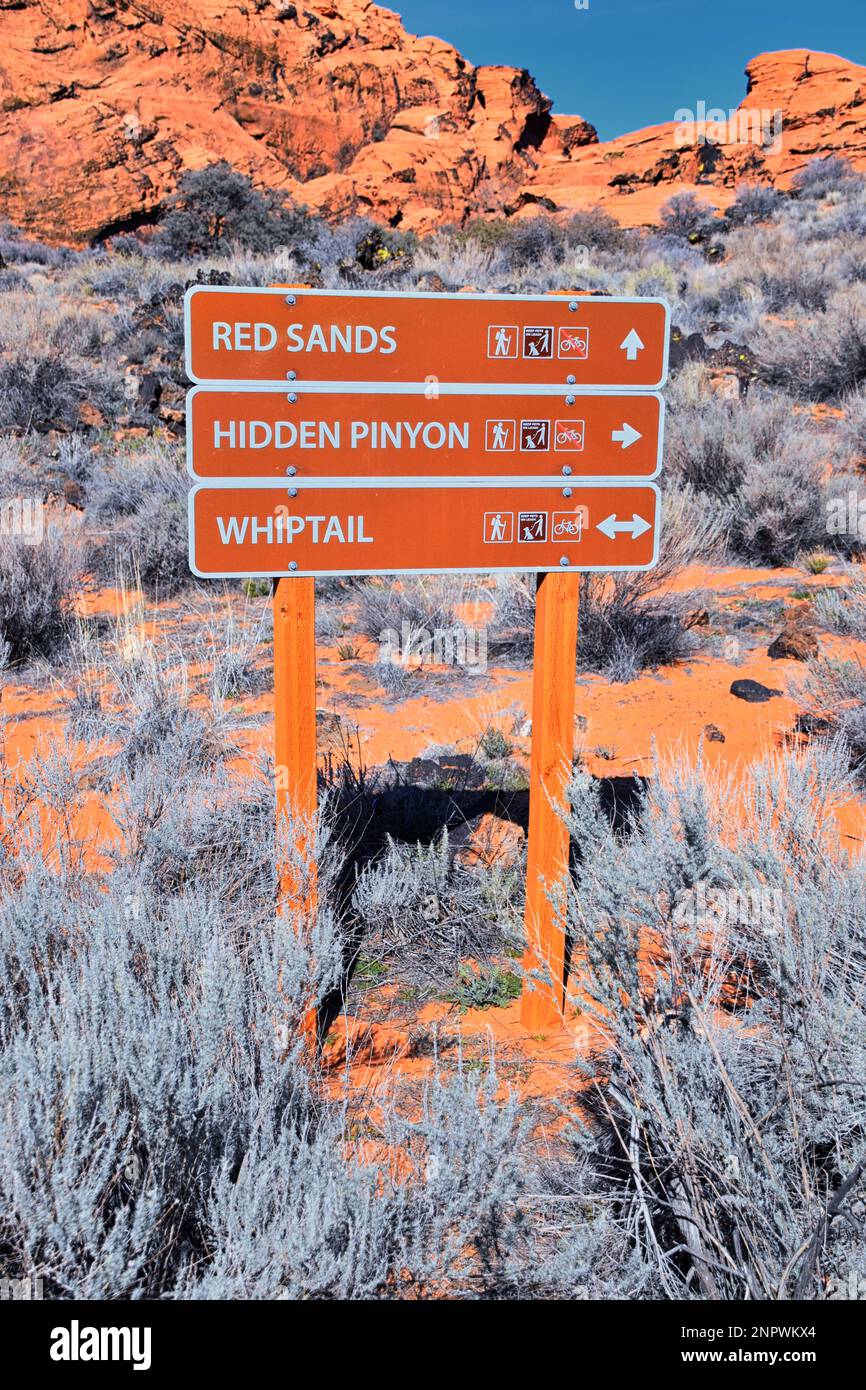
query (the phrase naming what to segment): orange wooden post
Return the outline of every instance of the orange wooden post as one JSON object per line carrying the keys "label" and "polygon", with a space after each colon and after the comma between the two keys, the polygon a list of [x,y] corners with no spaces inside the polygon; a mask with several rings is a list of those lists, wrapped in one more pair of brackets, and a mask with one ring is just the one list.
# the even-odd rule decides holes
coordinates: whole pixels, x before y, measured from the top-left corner
{"label": "orange wooden post", "polygon": [[526,981],[521,1004],[521,1021],[532,1034],[562,1027],[565,990],[565,911],[550,901],[550,892],[565,891],[568,880],[569,833],[559,814],[565,805],[565,792],[572,768],[574,736],[575,684],[580,575],[575,572],[555,572],[538,575],[535,618],[529,822],[525,923],[528,946],[523,961],[525,970],[539,970],[550,976],[551,984]]}
{"label": "orange wooden post", "polygon": [[[273,591],[274,646],[275,752],[278,836],[289,822],[296,837],[294,848],[295,863],[279,869],[281,899],[288,910],[297,912],[302,921],[309,918],[316,908],[315,867],[315,817],[317,813],[315,579],[304,577],[276,578]],[[305,1021],[305,1030],[315,1040],[315,1010],[311,1010]]]}
{"label": "orange wooden post", "polygon": [[305,577],[276,579],[273,594],[274,630],[275,754],[278,776],[278,817],[289,815],[308,822],[315,816],[317,805],[316,752],[316,658],[315,635],[315,579]]}

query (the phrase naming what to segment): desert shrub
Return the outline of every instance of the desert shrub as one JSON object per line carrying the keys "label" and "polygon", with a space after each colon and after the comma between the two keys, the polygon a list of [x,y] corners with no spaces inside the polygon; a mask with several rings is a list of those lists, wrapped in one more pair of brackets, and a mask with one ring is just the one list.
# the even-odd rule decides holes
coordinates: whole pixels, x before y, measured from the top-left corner
{"label": "desert shrub", "polygon": [[52,247],[24,235],[7,223],[0,224],[0,261],[14,265],[35,265],[52,268],[65,266],[76,259],[77,253],[70,248]]}
{"label": "desert shrub", "polygon": [[149,651],[137,660],[114,665],[115,697],[120,706],[115,713],[106,715],[100,734],[120,746],[112,767],[117,773],[132,775],[149,760],[158,757],[173,769],[173,775],[182,779],[197,771],[209,768],[238,750],[229,738],[224,721],[190,705],[185,670],[172,675]]}
{"label": "desert shrub", "polygon": [[[866,235],[866,181],[851,185],[850,191],[839,202],[830,200],[824,203],[794,204],[797,216],[788,216],[795,226],[802,243],[839,242],[840,262],[843,267],[846,263],[856,269],[846,271],[844,278],[862,279],[862,257],[862,243]],[[853,246],[845,245],[853,240]]]}
{"label": "desert shrub", "polygon": [[788,325],[767,323],[751,344],[759,363],[764,379],[797,395],[820,401],[832,399],[858,387],[866,378],[866,289],[855,285],[833,295],[826,310]]}
{"label": "desert shrub", "polygon": [[599,207],[575,213],[565,225],[565,243],[570,246],[586,246],[595,251],[615,252],[623,248],[628,239],[628,235],[612,215]]}
{"label": "desert shrub", "polygon": [[582,669],[602,672],[612,681],[626,683],[636,678],[642,670],[677,663],[695,650],[695,638],[686,625],[689,603],[685,598],[659,595],[653,592],[657,582],[648,573],[604,575],[586,574],[581,577],[580,602],[580,634],[577,658]]}
{"label": "desert shrub", "polygon": [[717,230],[719,226],[714,209],[707,201],[690,192],[673,195],[663,206],[660,213],[660,225],[665,236],[695,242],[703,240]]}
{"label": "desert shrub", "polygon": [[866,387],[862,386],[858,390],[852,392],[841,401],[845,417],[835,425],[833,440],[834,455],[843,467],[860,466],[866,458]]}
{"label": "desert shrub", "polygon": [[496,575],[492,596],[493,609],[488,640],[488,653],[511,660],[526,660],[531,658],[533,650],[534,621],[536,597],[535,575],[517,574]]}
{"label": "desert shrub", "polygon": [[813,609],[818,626],[842,635],[866,641],[866,578],[862,566],[852,569],[848,583],[821,590],[815,595]]}
{"label": "desert shrub", "polygon": [[561,260],[564,254],[566,241],[564,229],[561,224],[544,213],[510,223],[506,235],[499,244],[498,254],[502,263],[511,269],[533,266],[544,260],[556,262]]}
{"label": "desert shrub", "polygon": [[464,1012],[471,1009],[501,1008],[506,1006],[514,999],[519,997],[521,990],[521,976],[500,966],[477,968],[465,965],[458,967],[457,981],[443,996],[447,1001],[455,1004]]}
{"label": "desert shrub", "polygon": [[753,563],[772,565],[791,564],[799,552],[819,545],[826,536],[825,494],[820,463],[815,457],[793,455],[769,460],[749,474],[733,500],[732,543],[734,551]]}
{"label": "desert shrub", "polygon": [[[147,302],[164,293],[172,287],[182,285],[189,275],[189,267],[160,258],[148,245],[138,243],[135,251],[106,253],[77,267],[75,273],[69,277],[73,286],[101,297],[119,301]],[[115,325],[122,328],[122,316],[115,319]]]}
{"label": "desert shrub", "polygon": [[[257,668],[258,648],[263,635],[263,624],[261,620],[255,625],[248,622],[238,624],[231,614],[227,621],[216,631],[211,627],[204,648],[205,659],[210,663],[212,700],[216,703],[232,700],[258,692],[269,677]],[[267,605],[262,605],[262,617],[267,611]]]}
{"label": "desert shrub", "polygon": [[671,478],[664,485],[662,534],[660,543],[661,567],[665,583],[683,567],[690,564],[721,565],[728,561],[730,549],[731,516],[728,510],[718,505],[714,496]]}
{"label": "desert shrub", "polygon": [[364,953],[397,965],[402,976],[416,980],[423,990],[450,988],[458,978],[458,968],[465,958],[488,963],[521,940],[522,889],[518,870],[499,867],[485,874],[456,860],[445,830],[438,841],[428,846],[406,846],[389,839],[384,856],[361,873],[353,894],[352,908],[362,929]]}
{"label": "desert shrub", "polygon": [[752,393],[743,400],[728,400],[708,391],[701,367],[681,370],[672,384],[668,396],[665,447],[668,472],[695,490],[708,493],[723,503],[739,488],[755,463],[777,457],[802,446],[802,428],[796,420],[786,398]]}
{"label": "desert shrub", "polygon": [[[6,979],[16,984],[3,992],[3,1044],[0,1053],[4,1090],[17,1114],[0,1141],[4,1244],[23,1274],[38,1270],[54,1297],[117,1297],[166,1292],[183,1284],[207,1247],[214,1188],[229,1184],[264,1123],[278,1146],[282,1125],[302,1124],[310,1111],[296,1042],[311,972],[291,923],[273,913],[248,939],[239,936],[218,903],[202,897],[158,898],[119,877],[106,886],[69,882],[34,865],[17,888],[4,892],[0,907]],[[277,1044],[272,1001],[278,998],[286,1045]]]}
{"label": "desert shrub", "polygon": [[826,539],[826,505],[823,461],[828,445],[809,421],[793,414],[786,399],[754,391],[744,399],[726,400],[706,390],[701,368],[681,371],[670,392],[666,446],[670,472],[686,483],[688,488],[715,500],[720,519],[725,519],[732,550],[752,563],[774,565],[791,563],[799,551],[816,547]]}
{"label": "desert shrub", "polygon": [[0,360],[0,428],[43,431],[53,428],[72,428],[78,424],[80,407],[85,404],[95,405],[98,410],[110,411],[118,400],[110,379],[88,365],[71,361],[60,351],[30,354],[23,354]]}
{"label": "desert shrub", "polygon": [[[182,829],[183,814],[195,801],[174,796],[171,770],[157,758],[150,764],[155,781],[142,788],[140,772],[128,782],[118,817],[125,833],[113,871],[106,878],[60,865],[45,867],[37,817],[31,841],[22,832],[14,857],[0,861],[0,1082],[9,1107],[0,1139],[0,1233],[10,1278],[39,1274],[52,1298],[270,1298],[399,1296],[431,1283],[467,1295],[502,1286],[519,1231],[515,1218],[522,1122],[491,1065],[485,1077],[437,1071],[405,1112],[391,1095],[377,1111],[383,1158],[370,1154],[349,1098],[319,1088],[301,1024],[310,1002],[321,1001],[342,975],[344,945],[332,899],[333,860],[320,849],[319,906],[315,922],[304,924],[274,909],[275,887],[272,786],[252,796],[253,809],[270,795],[268,814],[244,819],[224,804],[205,825],[207,793],[230,799],[228,784],[198,784],[198,818]],[[247,892],[222,844],[238,844],[244,830],[269,868],[271,890]],[[39,799],[67,807],[75,796],[67,767],[55,774],[42,768]],[[190,872],[156,872],[153,841],[160,833],[169,851],[178,833]],[[143,826],[152,840],[140,853]]]}
{"label": "desert shrub", "polygon": [[[121,877],[132,872],[140,889],[162,898],[194,892],[208,899],[218,896],[225,909],[245,914],[244,920],[251,924],[274,909],[277,887],[276,865],[278,852],[290,857],[276,832],[275,778],[264,764],[240,780],[224,760],[187,758],[183,777],[175,776],[170,764],[158,755],[130,757],[121,742],[121,752],[112,769],[111,809],[122,836],[121,848],[112,855]],[[316,840],[322,849],[323,890],[326,899],[332,888],[331,866],[336,866],[323,820]]]}
{"label": "desert shrub", "polygon": [[792,189],[803,198],[818,200],[825,198],[830,194],[850,191],[853,185],[862,182],[862,178],[844,156],[828,155],[811,159],[805,167],[796,174],[792,180]]}
{"label": "desert shrub", "polygon": [[697,642],[691,619],[695,609],[694,593],[676,591],[670,582],[688,565],[722,563],[726,557],[729,521],[726,512],[692,489],[668,485],[663,504],[663,523],[658,565],[652,571],[606,575],[588,573],[581,577],[578,661],[581,668],[603,672],[610,681],[628,683],[643,670],[676,663],[695,651]]}
{"label": "desert shrub", "polygon": [[523,1129],[516,1100],[498,1098],[495,1068],[480,1082],[460,1073],[449,1079],[439,1071],[424,1089],[413,1117],[389,1104],[377,1130],[388,1153],[400,1153],[400,1165],[365,1161],[362,1146],[350,1139],[334,1112],[326,1112],[314,1130],[283,1126],[279,1145],[258,1145],[234,1183],[222,1181],[212,1208],[213,1263],[196,1288],[196,1296],[212,1298],[263,1296],[326,1297],[416,1296],[419,1289],[433,1286],[449,1296],[493,1296],[513,1283],[510,1254],[519,1241],[514,1201],[523,1187],[518,1156]]}
{"label": "desert shrub", "polygon": [[383,633],[390,631],[397,634],[405,655],[407,646],[420,652],[436,630],[453,630],[458,624],[453,600],[448,586],[435,578],[407,577],[397,582],[389,579],[368,581],[358,588],[356,622],[360,631],[374,640],[380,640]]}
{"label": "desert shrub", "polygon": [[70,635],[73,625],[73,606],[84,585],[83,550],[76,536],[46,524],[40,539],[15,533],[4,525],[0,527],[0,652],[9,665],[52,654]]}
{"label": "desert shrub", "polygon": [[31,496],[37,491],[41,473],[42,453],[38,434],[12,434],[0,435],[0,506],[8,505],[12,498]]}
{"label": "desert shrub", "polygon": [[[866,777],[866,670],[860,658],[851,660],[825,659],[818,658],[809,662],[805,675],[798,684],[797,693],[803,703],[811,726],[842,739],[861,778]],[[845,610],[836,609],[835,616],[839,625],[862,626],[864,613],[863,582]]]}
{"label": "desert shrub", "polygon": [[[647,807],[623,840],[601,812],[597,787],[582,775],[574,779],[570,825],[580,853],[580,869],[568,912],[575,948],[587,961],[581,976],[597,1041],[594,1056],[582,1067],[594,1096],[587,1097],[591,1118],[574,1126],[579,1189],[590,1209],[604,1210],[638,1257],[645,1285],[667,1298],[820,1298],[825,1279],[861,1266],[864,1118],[859,1087],[864,1058],[864,968],[866,933],[865,864],[841,854],[830,806],[850,794],[838,749],[753,767],[740,794],[732,785],[709,786],[698,769],[678,768],[653,777]],[[728,809],[733,798],[747,810],[741,828],[732,825]]]}
{"label": "desert shrub", "polygon": [[373,667],[373,673],[377,681],[387,695],[394,699],[401,699],[409,695],[413,687],[414,668],[405,663],[391,659],[381,659],[376,661]]}
{"label": "desert shrub", "polygon": [[509,219],[502,217],[484,217],[478,216],[470,219],[460,228],[452,227],[446,230],[463,239],[471,239],[488,248],[494,248],[500,244],[507,238],[510,225]]}
{"label": "desert shrub", "polygon": [[81,407],[87,405],[109,416],[121,399],[117,367],[106,351],[109,321],[106,315],[91,309],[75,312],[66,308],[62,301],[41,293],[14,293],[5,297],[3,321],[0,330],[0,429],[30,430],[69,429],[78,426]]}
{"label": "desert shrub", "polygon": [[306,214],[285,205],[277,194],[256,189],[249,178],[222,162],[200,170],[189,171],[184,174],[170,200],[155,240],[155,246],[165,255],[176,258],[222,253],[235,243],[253,251],[267,252],[291,241],[302,226]]}
{"label": "desert shrub", "polygon": [[425,240],[421,245],[415,259],[415,270],[418,275],[436,274],[449,292],[468,286],[488,288],[494,261],[494,249],[477,236],[467,237],[452,233],[440,232]]}
{"label": "desert shrub", "polygon": [[733,226],[745,225],[770,221],[778,216],[785,202],[784,195],[772,185],[746,184],[738,187],[733,202],[727,210],[725,216],[728,223]]}
{"label": "desert shrub", "polygon": [[87,487],[87,516],[95,531],[102,531],[102,541],[95,553],[96,569],[109,580],[120,570],[129,573],[133,569],[145,590],[153,596],[170,597],[181,590],[191,577],[188,564],[187,480],[179,451],[155,445],[141,454],[101,457],[98,467],[94,466]]}

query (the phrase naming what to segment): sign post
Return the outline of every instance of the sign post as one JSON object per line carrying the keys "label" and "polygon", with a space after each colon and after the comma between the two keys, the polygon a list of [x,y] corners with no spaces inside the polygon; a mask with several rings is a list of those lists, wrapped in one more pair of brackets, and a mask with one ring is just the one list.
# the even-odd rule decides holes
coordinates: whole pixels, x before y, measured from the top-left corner
{"label": "sign post", "polygon": [[658,561],[661,498],[654,482],[661,465],[664,405],[656,390],[667,376],[669,312],[663,300],[549,296],[340,292],[288,287],[265,289],[198,286],[186,292],[186,365],[194,386],[187,398],[191,570],[201,577],[273,578],[277,811],[279,826],[291,824],[296,862],[279,866],[282,897],[304,921],[315,907],[316,719],[314,576],[533,571],[537,576],[526,907],[526,972],[520,1019],[532,1034],[561,1026],[565,995],[569,834],[562,818],[572,766],[580,572],[650,570]]}
{"label": "sign post", "polygon": [[[276,578],[273,583],[275,768],[278,850],[291,842],[290,859],[278,865],[279,896],[283,909],[298,914],[303,922],[311,919],[316,907],[316,873],[315,844],[317,801],[315,594],[314,578]],[[316,1010],[307,1011],[303,1030],[313,1043],[316,1035]]]}
{"label": "sign post", "polygon": [[569,833],[561,814],[567,809],[565,794],[572,767],[574,735],[575,688],[579,603],[579,574],[538,574],[535,615],[529,815],[525,917],[527,945],[523,963],[526,975],[521,1002],[521,1022],[532,1035],[561,1026],[565,992],[566,894],[569,864]]}

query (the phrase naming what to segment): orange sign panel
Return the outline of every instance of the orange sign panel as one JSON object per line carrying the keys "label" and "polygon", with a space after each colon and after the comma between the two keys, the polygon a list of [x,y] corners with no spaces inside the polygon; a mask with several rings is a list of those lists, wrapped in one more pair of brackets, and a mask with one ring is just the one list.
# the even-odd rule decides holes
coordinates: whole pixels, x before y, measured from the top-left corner
{"label": "orange sign panel", "polygon": [[187,397],[187,453],[190,474],[199,479],[335,478],[499,477],[503,476],[656,477],[661,461],[663,402],[656,394],[510,395],[450,394],[430,398],[424,394],[224,388],[198,386]]}
{"label": "orange sign panel", "polygon": [[617,485],[583,483],[570,489],[559,483],[524,481],[498,485],[347,484],[340,480],[329,485],[299,483],[297,488],[200,484],[190,494],[190,567],[200,577],[241,577],[302,575],[566,570],[614,570],[649,569],[658,561],[659,495],[655,484]]}
{"label": "orange sign panel", "polygon": [[655,388],[663,384],[667,371],[669,310],[662,300],[553,296],[396,293],[195,286],[186,292],[186,370],[192,381],[429,383],[435,382],[485,386],[565,386]]}

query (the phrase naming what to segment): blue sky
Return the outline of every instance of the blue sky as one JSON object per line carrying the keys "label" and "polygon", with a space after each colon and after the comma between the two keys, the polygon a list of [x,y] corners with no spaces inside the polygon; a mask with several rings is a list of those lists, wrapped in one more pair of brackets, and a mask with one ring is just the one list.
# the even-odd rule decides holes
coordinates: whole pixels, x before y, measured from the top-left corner
{"label": "blue sky", "polygon": [[726,110],[739,104],[745,93],[744,65],[757,53],[785,48],[806,48],[838,54],[866,65],[866,0],[729,0],[711,5],[705,0],[590,0],[587,10],[576,10],[574,0],[392,0],[387,7],[400,12],[409,31],[436,35],[454,44],[474,64],[504,64],[528,68],[561,113],[580,114],[596,125],[602,140],[650,124],[671,120],[677,107],[696,108],[698,101]]}

